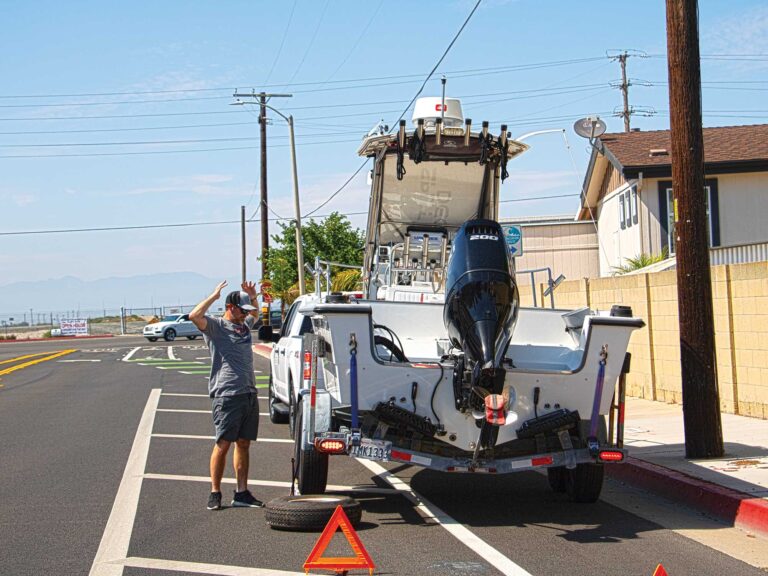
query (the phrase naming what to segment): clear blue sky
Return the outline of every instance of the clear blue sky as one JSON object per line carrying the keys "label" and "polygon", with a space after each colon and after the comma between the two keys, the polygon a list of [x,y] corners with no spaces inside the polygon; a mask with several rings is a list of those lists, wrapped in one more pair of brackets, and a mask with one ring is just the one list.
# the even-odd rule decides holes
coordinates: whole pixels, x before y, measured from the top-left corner
{"label": "clear blue sky", "polygon": [[[302,211],[309,212],[340,186],[362,161],[355,154],[362,135],[380,119],[393,124],[473,7],[474,1],[307,0],[202,2],[9,1],[4,2],[0,57],[0,232],[237,220],[244,203],[250,217],[258,207],[258,128],[255,108],[230,106],[232,89],[288,92],[295,96],[270,102],[296,119]],[[646,52],[649,58],[629,58],[630,104],[657,110],[653,117],[634,116],[632,126],[647,130],[669,127],[664,1],[484,1],[423,94],[439,96],[441,72],[448,76],[448,96],[463,98],[465,114],[477,124],[488,119],[495,133],[504,121],[515,136],[535,130],[566,128],[571,155],[558,133],[530,138],[531,150],[510,164],[511,178],[503,185],[504,215],[574,214],[588,154],[585,143],[570,129],[577,118],[596,113],[606,120],[610,132],[623,130],[622,120],[611,115],[621,104],[621,93],[610,85],[620,79],[620,67],[605,54],[627,49]],[[215,278],[239,275],[239,225],[232,224],[202,227],[0,237],[0,285],[23,280],[41,281],[66,275],[87,279],[175,271],[196,271]],[[705,126],[768,122],[768,7],[763,0],[701,0],[701,54],[727,56],[702,60]],[[269,128],[269,193],[271,209],[282,218],[293,215],[287,128],[276,118]],[[368,195],[364,173],[320,212],[365,212]],[[258,280],[259,223],[249,223],[249,268]],[[351,216],[354,225],[364,227],[363,216]],[[524,199],[560,195],[569,197],[532,201]]]}

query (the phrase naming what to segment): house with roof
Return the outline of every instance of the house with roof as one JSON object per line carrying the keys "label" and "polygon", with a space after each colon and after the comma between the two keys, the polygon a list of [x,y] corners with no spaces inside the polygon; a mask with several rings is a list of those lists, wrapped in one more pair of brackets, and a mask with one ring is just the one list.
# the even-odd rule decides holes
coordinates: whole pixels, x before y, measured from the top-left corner
{"label": "house with roof", "polygon": [[[671,139],[669,130],[653,131],[633,131],[625,133],[606,133],[595,140],[583,186],[583,194],[576,220],[596,220],[600,250],[600,276],[609,276],[629,258],[642,254],[675,253],[675,204],[672,192]],[[768,124],[704,128],[705,187],[700,200],[705,203],[708,222],[710,260],[714,265],[768,260]]]}

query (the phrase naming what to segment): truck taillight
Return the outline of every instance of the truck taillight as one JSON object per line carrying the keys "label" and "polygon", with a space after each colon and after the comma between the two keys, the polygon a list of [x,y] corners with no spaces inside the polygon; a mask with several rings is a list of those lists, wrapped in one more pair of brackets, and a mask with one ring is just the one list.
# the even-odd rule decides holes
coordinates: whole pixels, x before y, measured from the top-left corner
{"label": "truck taillight", "polygon": [[620,451],[608,450],[601,450],[598,455],[598,459],[603,462],[619,462],[623,461],[624,457],[624,453]]}
{"label": "truck taillight", "polygon": [[303,380],[307,381],[311,379],[311,364],[312,356],[310,351],[304,351],[303,375]]}
{"label": "truck taillight", "polygon": [[337,454],[346,452],[346,447],[345,443],[341,440],[335,439],[317,439],[315,442],[315,446],[317,450],[321,452],[328,453]]}

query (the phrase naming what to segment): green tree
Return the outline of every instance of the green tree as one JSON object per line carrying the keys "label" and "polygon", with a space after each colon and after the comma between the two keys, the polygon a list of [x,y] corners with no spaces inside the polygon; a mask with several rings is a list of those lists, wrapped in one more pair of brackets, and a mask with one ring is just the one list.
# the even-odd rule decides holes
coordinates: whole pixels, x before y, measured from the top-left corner
{"label": "green tree", "polygon": [[[347,217],[336,212],[319,222],[312,219],[302,225],[302,233],[304,261],[313,264],[316,257],[330,261],[361,266],[363,258],[363,233],[358,229],[353,229]],[[280,298],[285,305],[291,303],[298,294],[298,286],[297,257],[295,241],[295,221],[288,224],[279,223],[280,232],[271,236],[272,242],[267,252],[267,267],[272,285],[270,292],[276,298]],[[311,278],[307,278],[309,289],[313,289]]]}

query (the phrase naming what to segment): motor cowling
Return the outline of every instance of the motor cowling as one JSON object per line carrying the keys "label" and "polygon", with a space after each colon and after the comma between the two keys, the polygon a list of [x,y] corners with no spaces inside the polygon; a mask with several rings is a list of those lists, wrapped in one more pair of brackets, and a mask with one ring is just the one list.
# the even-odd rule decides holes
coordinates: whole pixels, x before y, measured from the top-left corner
{"label": "motor cowling", "polygon": [[463,224],[453,239],[446,280],[446,296],[443,314],[444,323],[453,345],[460,348],[466,356],[467,366],[474,372],[473,384],[477,385],[482,374],[492,378],[501,365],[512,335],[519,308],[519,295],[504,235],[498,222],[487,220],[471,220]]}

